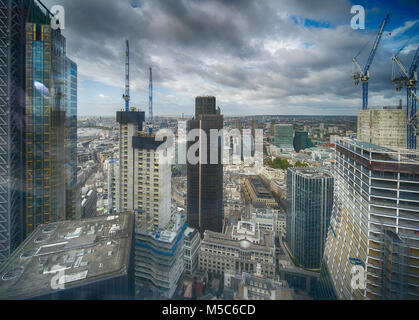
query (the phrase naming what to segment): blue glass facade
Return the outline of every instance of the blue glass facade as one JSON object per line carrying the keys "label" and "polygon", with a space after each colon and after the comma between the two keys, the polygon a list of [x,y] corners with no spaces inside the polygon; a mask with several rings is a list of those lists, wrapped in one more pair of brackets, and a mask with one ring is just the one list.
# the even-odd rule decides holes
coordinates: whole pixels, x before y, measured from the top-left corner
{"label": "blue glass facade", "polygon": [[78,87],[77,78],[77,64],[67,57],[66,62],[66,144],[67,148],[66,157],[66,215],[68,219],[75,217],[77,176],[77,85]]}
{"label": "blue glass facade", "polygon": [[294,257],[302,267],[315,269],[320,268],[323,253],[333,204],[333,176],[323,169],[311,168],[293,168],[288,170],[287,175],[287,204],[286,227],[286,237],[287,245]]}

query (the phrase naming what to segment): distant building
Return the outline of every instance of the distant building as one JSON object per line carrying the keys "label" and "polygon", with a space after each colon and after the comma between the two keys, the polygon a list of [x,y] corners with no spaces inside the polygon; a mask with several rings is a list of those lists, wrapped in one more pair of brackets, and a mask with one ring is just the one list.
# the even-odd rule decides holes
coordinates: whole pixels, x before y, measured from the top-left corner
{"label": "distant building", "polygon": [[358,110],[357,137],[358,140],[385,147],[394,148],[406,148],[407,142],[407,133],[406,110],[400,109],[370,109],[366,110]]}
{"label": "distant building", "polygon": [[204,238],[201,243],[199,258],[199,268],[208,272],[220,275],[226,272],[237,274],[244,272],[254,273],[259,262],[261,266],[261,273],[265,277],[274,278],[276,262],[275,257],[275,245],[273,232],[267,231],[262,231],[257,224],[245,221],[241,221],[234,225],[228,226],[225,233],[217,233],[210,231],[205,231]]}
{"label": "distant building", "polygon": [[201,239],[199,232],[195,229],[189,227],[185,230],[184,239],[184,253],[185,273],[192,275],[194,274],[198,267],[199,257],[199,251],[200,247]]}
{"label": "distant building", "polygon": [[313,147],[313,144],[311,140],[308,136],[308,132],[304,131],[296,131],[295,134],[293,142],[294,149],[296,152],[300,152],[302,150]]}
{"label": "distant building", "polygon": [[[187,227],[185,220],[184,214],[175,213],[171,216],[167,225],[162,228],[155,228],[152,221],[141,221],[137,217],[135,235],[135,277],[136,295],[141,296],[143,291],[147,288],[151,287],[157,293],[157,297],[165,299],[171,299],[176,289],[180,277],[184,270],[184,234]],[[146,297],[150,299],[153,297]]]}
{"label": "distant building", "polygon": [[132,213],[123,213],[118,215],[96,217],[87,219],[66,221],[40,225],[31,234],[15,251],[0,268],[0,299],[10,300],[20,299],[75,299],[79,300],[116,299],[133,299],[134,279],[133,233],[134,221]]}
{"label": "distant building", "polygon": [[320,268],[320,264],[322,259],[324,249],[333,205],[333,177],[328,171],[318,168],[292,168],[287,170],[287,189],[286,238],[288,247],[293,255],[301,266],[307,268]]}
{"label": "distant building", "polygon": [[291,124],[276,124],[274,127],[274,145],[280,148],[289,148],[287,149],[293,148],[294,128],[295,127]]}
{"label": "distant building", "polygon": [[[218,140],[218,149],[211,149],[210,134],[210,129],[215,129],[219,130],[223,128],[223,116],[221,115],[220,108],[216,109],[216,97],[196,97],[195,102],[195,117],[187,122],[187,133],[194,129],[200,129],[206,132],[207,137],[207,141],[203,142],[197,137],[195,141],[188,141],[188,151],[194,143],[199,143],[200,158],[201,160],[204,152],[206,154],[207,164],[202,163],[199,159],[198,164],[193,164],[188,161],[187,166],[187,218],[189,226],[198,229],[201,235],[207,230],[218,232],[222,231],[224,211],[223,204],[223,180],[222,147],[221,136]],[[217,152],[218,164],[210,164],[211,153]]]}
{"label": "distant building", "polygon": [[246,179],[243,188],[243,192],[247,203],[249,203],[254,207],[276,207],[279,205],[273,197],[271,193],[264,185],[261,179],[257,176],[252,176],[247,178]]}

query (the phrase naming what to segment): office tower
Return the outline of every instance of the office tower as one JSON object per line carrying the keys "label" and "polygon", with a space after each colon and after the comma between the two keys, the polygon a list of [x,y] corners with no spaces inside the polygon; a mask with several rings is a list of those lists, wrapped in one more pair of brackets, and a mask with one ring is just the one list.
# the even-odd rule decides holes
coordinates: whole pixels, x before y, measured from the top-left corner
{"label": "office tower", "polygon": [[165,226],[170,218],[171,192],[171,163],[159,160],[159,155],[158,148],[164,141],[156,141],[154,136],[146,133],[142,131],[142,123],[144,120],[144,113],[131,108],[131,111],[121,111],[117,112],[117,120],[120,124],[120,147],[119,182],[117,204],[117,212],[134,211],[139,219],[146,218],[150,218],[154,227],[161,227]]}
{"label": "office tower", "polygon": [[274,145],[280,148],[293,148],[294,126],[291,124],[278,124],[274,126]]}
{"label": "office tower", "polygon": [[184,215],[179,213],[173,213],[166,225],[160,228],[153,227],[146,217],[137,220],[135,234],[135,284],[137,297],[145,299],[150,299],[153,297],[144,295],[151,287],[158,295],[153,298],[171,299],[176,289],[178,281],[184,269],[184,233],[187,227]]}
{"label": "office tower", "polygon": [[367,142],[384,147],[395,148],[406,148],[407,134],[406,110],[398,109],[386,109],[373,110],[370,109],[366,110],[358,110],[357,127],[357,138],[358,140]]}
{"label": "office tower", "polygon": [[51,30],[49,13],[40,7],[38,0],[12,1],[0,1],[0,39],[7,39],[0,53],[0,66],[3,71],[0,76],[0,127],[0,261],[0,265],[38,224],[64,219],[66,215],[65,172],[66,151],[65,139],[66,131],[64,124],[67,101],[64,97],[67,91],[66,72],[65,39],[58,30]]}
{"label": "office tower", "polygon": [[[391,291],[399,284],[397,291],[407,299],[418,299],[419,295],[418,279],[419,275],[419,242],[418,238],[419,220],[417,213],[419,209],[419,166],[418,153],[410,150],[395,150],[348,138],[337,138],[336,146],[334,207],[327,239],[322,270],[327,279],[326,283],[331,284],[334,295],[340,299],[385,299],[392,296]],[[351,269],[355,263],[364,269],[367,280],[357,285],[351,285],[352,276]],[[397,247],[408,247],[399,251],[398,255],[392,255],[391,250],[397,254]],[[390,270],[389,265],[390,259],[393,265],[396,271]],[[389,235],[387,229],[394,235]]]}
{"label": "office tower", "polygon": [[236,274],[241,274],[244,272],[252,273],[256,272],[259,262],[261,268],[260,273],[267,278],[274,278],[276,265],[274,233],[271,231],[262,231],[259,225],[248,221],[240,221],[235,225],[229,225],[224,234],[206,230],[201,244],[199,258],[199,269],[220,275],[225,273]]}
{"label": "office tower", "polygon": [[323,255],[330,218],[332,213],[334,180],[332,175],[325,170],[318,168],[292,168],[287,170],[287,203],[286,226],[286,237],[287,245],[294,257],[303,268],[319,268]]}
{"label": "office tower", "polygon": [[[209,230],[217,232],[222,232],[223,210],[223,176],[222,153],[222,141],[220,137],[218,139],[218,149],[210,145],[210,130],[215,129],[219,130],[223,128],[223,117],[220,112],[220,108],[216,109],[216,97],[197,97],[195,100],[195,117],[187,122],[187,129],[188,133],[194,129],[200,129],[207,134],[206,144],[198,137],[193,141],[188,141],[188,149],[197,142],[200,148],[197,152],[199,159],[198,164],[191,164],[188,160],[187,167],[187,220],[190,227],[197,228],[202,235],[205,230]],[[211,154],[217,155],[218,160],[217,164],[210,164]],[[207,163],[204,163],[205,156],[203,156],[205,151]]]}
{"label": "office tower", "polygon": [[132,137],[132,144],[134,151],[134,209],[137,213],[137,218],[150,217],[152,221],[152,226],[162,228],[167,225],[170,218],[171,210],[171,163],[158,160],[164,154],[159,154],[158,147],[164,142],[155,140],[154,136],[149,136],[145,134]]}
{"label": "office tower", "polygon": [[71,219],[75,216],[77,177],[77,64],[70,59],[68,57],[66,60],[66,136],[66,218]]}
{"label": "office tower", "polygon": [[117,212],[132,211],[137,209],[134,203],[134,194],[137,190],[134,191],[134,164],[135,162],[133,145],[132,141],[132,137],[137,135],[139,131],[142,131],[142,128],[145,117],[145,113],[132,109],[128,111],[118,111],[117,114],[116,119],[120,126],[119,131],[119,178],[117,179],[119,183],[118,193],[116,201]]}
{"label": "office tower", "polygon": [[134,259],[133,240],[134,221],[132,212],[118,215],[109,215],[79,220],[63,221],[46,225],[39,225],[31,234],[15,251],[0,268],[0,299],[9,300],[41,299],[45,300],[68,299],[86,300],[117,299],[129,299],[134,297]]}
{"label": "office tower", "polygon": [[26,79],[25,132],[25,162],[24,166],[25,200],[24,205],[25,223],[25,236],[29,235],[37,225],[65,219],[65,172],[64,168],[65,158],[65,130],[64,126],[65,116],[64,82],[65,74],[65,38],[60,35],[59,30],[52,30],[49,25],[36,23],[26,23],[26,66],[25,75]]}
{"label": "office tower", "polygon": [[313,147],[312,141],[311,140],[308,136],[308,132],[304,131],[296,131],[295,134],[293,141],[294,150],[297,152],[307,148]]}
{"label": "office tower", "polygon": [[24,54],[25,36],[25,25],[28,14],[27,6],[21,1],[16,0],[10,1],[1,0],[0,5],[0,37],[2,45],[0,52],[0,67],[2,71],[0,75],[0,200],[0,266],[24,239],[23,192],[23,148],[23,136],[24,130],[22,121],[24,117],[25,97],[25,58]]}

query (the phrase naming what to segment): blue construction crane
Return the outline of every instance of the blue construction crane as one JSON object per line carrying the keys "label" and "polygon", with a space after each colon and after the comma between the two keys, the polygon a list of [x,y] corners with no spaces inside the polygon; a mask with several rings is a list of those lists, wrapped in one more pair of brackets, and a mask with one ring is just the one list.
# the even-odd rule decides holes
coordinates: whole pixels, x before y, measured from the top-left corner
{"label": "blue construction crane", "polygon": [[149,71],[149,119],[150,125],[153,121],[153,92],[152,75],[152,69],[150,66]]}
{"label": "blue construction crane", "polygon": [[353,62],[360,72],[355,72],[352,76],[354,80],[355,85],[359,85],[358,84],[360,80],[362,82],[363,96],[362,108],[363,110],[367,109],[368,105],[368,82],[370,75],[369,70],[374,58],[384,30],[384,28],[390,16],[388,13],[383,21],[380,28],[369,56],[366,64],[364,68],[361,68],[356,58],[357,58],[361,51],[353,58]]}
{"label": "blue construction crane", "polygon": [[130,99],[129,90],[129,42],[130,41],[126,40],[126,49],[125,68],[125,94],[123,94],[123,98],[125,102],[125,111],[129,111],[129,103]]}
{"label": "blue construction crane", "polygon": [[[416,103],[418,99],[416,94],[417,74],[417,69],[419,62],[419,45],[415,53],[410,67],[408,71],[401,62],[396,54],[392,59],[393,61],[393,70],[392,81],[395,86],[397,91],[400,91],[403,86],[406,86],[407,92],[407,149],[416,149],[416,137],[418,128],[417,123],[417,112]],[[403,74],[401,76],[397,76],[395,71],[395,67],[396,63],[400,68]]]}

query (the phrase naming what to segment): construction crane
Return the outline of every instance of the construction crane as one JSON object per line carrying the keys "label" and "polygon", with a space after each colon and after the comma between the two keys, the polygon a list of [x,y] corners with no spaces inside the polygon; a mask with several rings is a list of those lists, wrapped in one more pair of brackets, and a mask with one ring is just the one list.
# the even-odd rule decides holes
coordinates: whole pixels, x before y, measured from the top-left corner
{"label": "construction crane", "polygon": [[153,91],[152,74],[152,69],[150,66],[149,71],[149,119],[150,125],[153,121]]}
{"label": "construction crane", "polygon": [[[392,81],[395,86],[396,91],[400,91],[404,85],[407,91],[407,149],[416,149],[416,137],[418,128],[417,123],[417,112],[416,103],[418,99],[416,94],[417,74],[416,70],[418,66],[419,62],[419,45],[415,53],[409,70],[406,69],[399,59],[397,55],[392,58],[393,62],[393,70]],[[398,76],[396,73],[396,66],[397,64],[402,72],[402,76]]]}
{"label": "construction crane", "polygon": [[123,98],[125,102],[125,110],[126,112],[129,111],[129,103],[130,99],[129,90],[129,42],[130,41],[126,40],[126,48],[125,67],[125,94],[123,94]]}
{"label": "construction crane", "polygon": [[384,30],[384,28],[390,16],[388,13],[383,21],[380,28],[375,40],[374,44],[370,53],[366,65],[362,69],[357,60],[357,58],[361,52],[361,51],[353,58],[353,62],[356,67],[360,71],[353,73],[352,77],[356,86],[361,80],[362,84],[363,96],[362,109],[364,110],[368,108],[368,82],[370,75],[369,70],[374,58]]}

